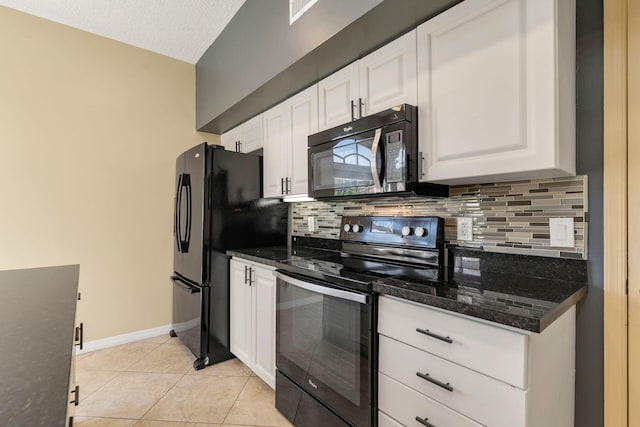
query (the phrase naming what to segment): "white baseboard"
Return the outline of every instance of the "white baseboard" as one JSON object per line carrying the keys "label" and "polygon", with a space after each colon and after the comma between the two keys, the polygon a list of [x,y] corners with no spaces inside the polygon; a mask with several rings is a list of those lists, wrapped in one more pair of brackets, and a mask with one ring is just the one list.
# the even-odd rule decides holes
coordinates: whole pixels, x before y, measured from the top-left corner
{"label": "white baseboard", "polygon": [[83,349],[81,350],[76,346],[76,354],[81,354],[103,349],[113,347],[119,345],[154,337],[169,333],[172,328],[171,324],[162,326],[139,331],[118,335],[101,339],[90,341],[83,343]]}

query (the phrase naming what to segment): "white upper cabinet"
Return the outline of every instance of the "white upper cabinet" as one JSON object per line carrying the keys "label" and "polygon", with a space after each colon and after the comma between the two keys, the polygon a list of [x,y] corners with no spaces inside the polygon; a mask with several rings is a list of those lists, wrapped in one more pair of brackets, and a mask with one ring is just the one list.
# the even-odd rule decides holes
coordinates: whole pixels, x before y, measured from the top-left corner
{"label": "white upper cabinet", "polygon": [[417,105],[416,31],[413,30],[365,57],[359,61],[359,79],[360,89],[359,93],[360,103],[358,112],[361,117],[384,110],[403,103],[407,103],[413,105]]}
{"label": "white upper cabinet", "polygon": [[575,0],[467,0],[417,27],[419,143],[423,159],[423,180],[453,184],[575,174]]}
{"label": "white upper cabinet", "polygon": [[308,161],[307,156],[308,136],[318,131],[318,86],[314,85],[264,113],[264,197],[276,197],[305,196],[308,192]]}
{"label": "white upper cabinet", "polygon": [[263,148],[263,114],[259,114],[246,122],[228,131],[221,135],[221,143],[228,151],[236,151],[244,153],[249,153]]}
{"label": "white upper cabinet", "polygon": [[359,78],[358,63],[356,62],[336,72],[318,83],[319,103],[319,125],[321,131],[330,128],[341,125],[358,118]]}
{"label": "white upper cabinet", "polygon": [[290,155],[290,195],[296,196],[308,194],[308,136],[318,132],[318,86],[314,85],[293,97],[287,101],[288,107],[291,117],[291,147],[289,151]]}
{"label": "white upper cabinet", "polygon": [[285,179],[289,174],[288,149],[290,145],[290,134],[289,130],[291,127],[290,117],[286,103],[282,103],[272,108],[264,113],[264,120],[263,179],[263,191],[264,197],[283,197],[287,188],[287,183]]}
{"label": "white upper cabinet", "polygon": [[348,122],[392,107],[399,104],[408,103],[413,105],[417,104],[416,79],[416,31],[413,30],[370,54],[333,74],[319,82],[319,130],[323,130],[344,124]]}

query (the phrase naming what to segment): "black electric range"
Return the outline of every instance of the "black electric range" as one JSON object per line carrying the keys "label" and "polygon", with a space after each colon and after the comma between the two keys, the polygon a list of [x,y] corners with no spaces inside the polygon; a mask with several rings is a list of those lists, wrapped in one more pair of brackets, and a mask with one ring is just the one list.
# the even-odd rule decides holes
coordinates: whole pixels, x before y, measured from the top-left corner
{"label": "black electric range", "polygon": [[376,366],[376,301],[372,294],[373,282],[383,278],[403,278],[433,285],[434,289],[446,281],[443,234],[444,220],[437,217],[342,217],[341,251],[315,254],[311,257],[293,257],[279,262],[277,272],[276,355],[276,406],[295,426],[376,426],[375,370]]}

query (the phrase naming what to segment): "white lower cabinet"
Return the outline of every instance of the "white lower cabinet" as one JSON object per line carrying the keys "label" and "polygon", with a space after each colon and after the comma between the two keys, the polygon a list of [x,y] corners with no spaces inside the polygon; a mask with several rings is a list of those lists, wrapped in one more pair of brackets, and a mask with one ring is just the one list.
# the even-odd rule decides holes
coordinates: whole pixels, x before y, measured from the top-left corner
{"label": "white lower cabinet", "polygon": [[408,301],[382,296],[379,300],[379,423],[383,426],[403,425],[408,426],[476,426],[481,425],[503,427],[574,426],[575,332],[575,307],[571,308],[540,333],[525,331]]}
{"label": "white lower cabinet", "polygon": [[275,388],[275,313],[276,279],[273,275],[274,268],[260,264],[233,258],[230,263],[230,344],[231,352],[272,388]]}
{"label": "white lower cabinet", "polygon": [[[480,425],[472,420],[421,394],[384,374],[380,374],[378,378],[379,382],[379,388],[378,405],[381,412],[379,419],[379,426],[389,425],[394,426],[402,425],[419,427],[424,426],[426,422],[434,426],[479,427]],[[380,420],[386,417],[386,424]],[[388,422],[390,417],[394,420]],[[419,417],[423,422],[417,421]]]}

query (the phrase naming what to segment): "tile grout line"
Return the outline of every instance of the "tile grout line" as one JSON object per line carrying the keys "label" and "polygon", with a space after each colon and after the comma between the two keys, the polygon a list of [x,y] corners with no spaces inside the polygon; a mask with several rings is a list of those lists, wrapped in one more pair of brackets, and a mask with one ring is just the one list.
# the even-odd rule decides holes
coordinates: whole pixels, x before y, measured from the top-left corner
{"label": "tile grout line", "polygon": [[248,376],[245,383],[240,391],[227,411],[222,421],[221,425],[224,425],[227,418],[232,409],[235,405],[236,404],[239,397],[246,388],[248,385],[251,376]]}
{"label": "tile grout line", "polygon": [[138,421],[142,421],[147,414],[160,402],[165,395],[166,395],[188,374],[189,370],[186,370],[179,379],[160,396],[138,420]]}

